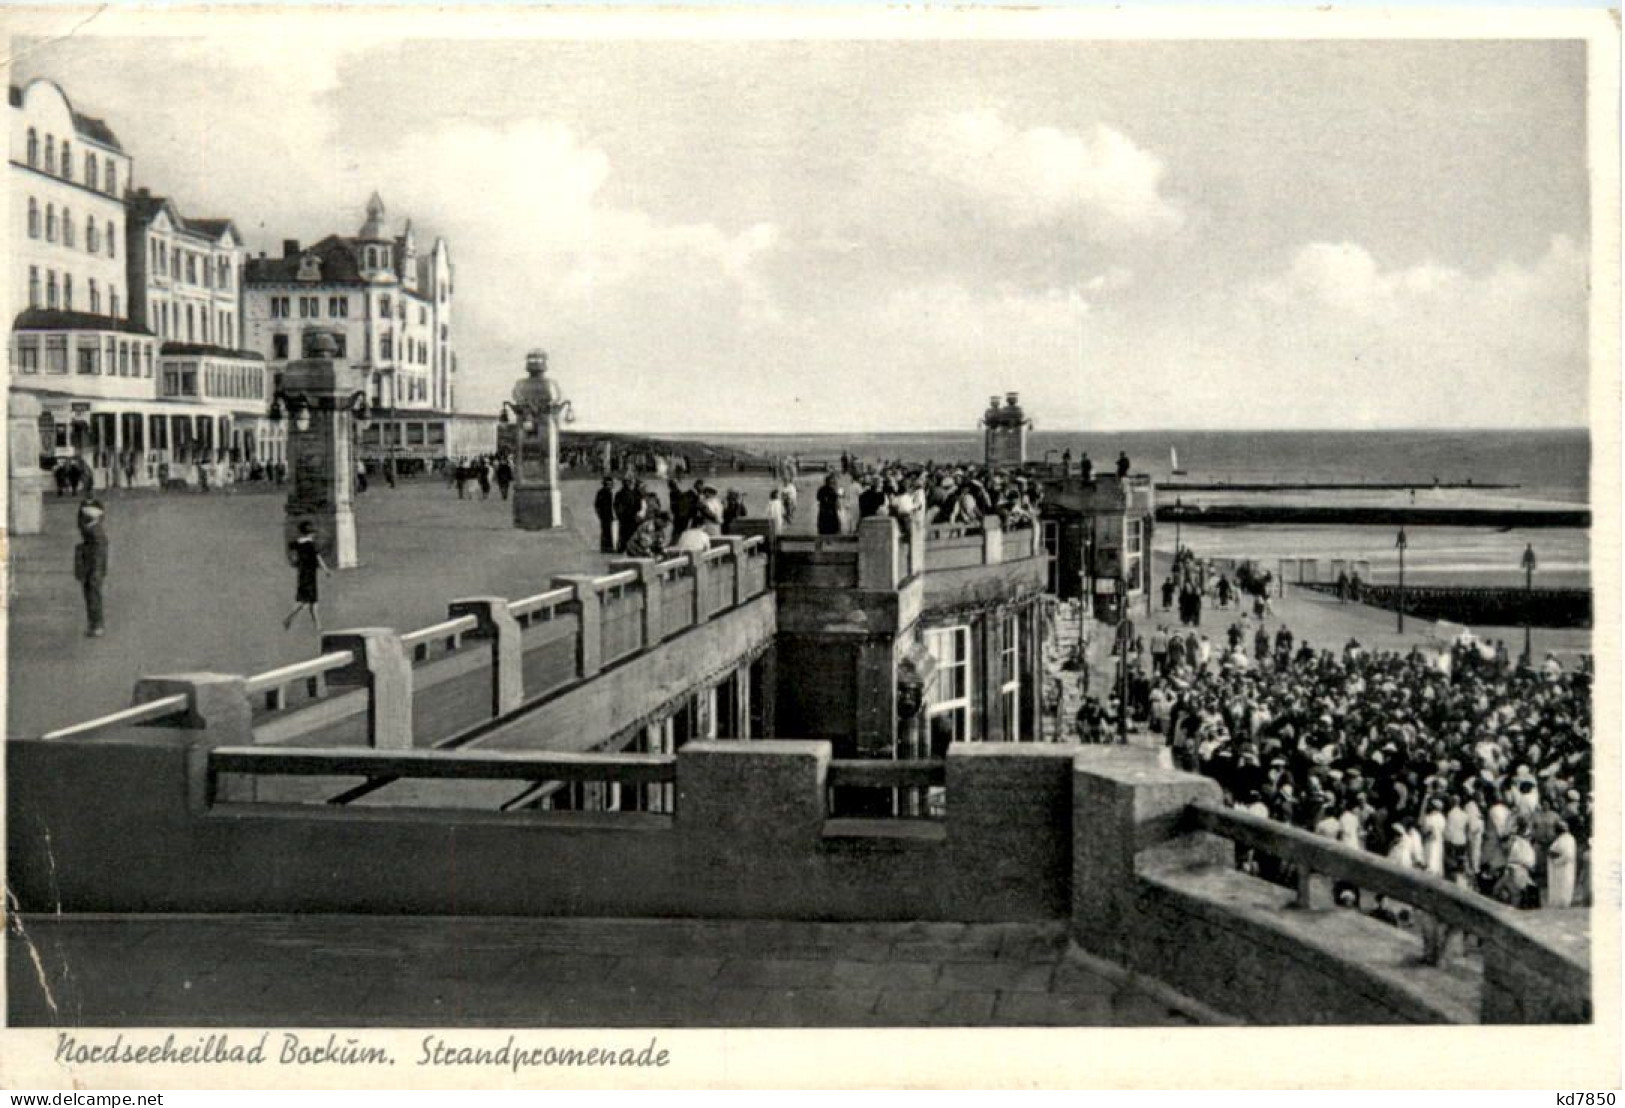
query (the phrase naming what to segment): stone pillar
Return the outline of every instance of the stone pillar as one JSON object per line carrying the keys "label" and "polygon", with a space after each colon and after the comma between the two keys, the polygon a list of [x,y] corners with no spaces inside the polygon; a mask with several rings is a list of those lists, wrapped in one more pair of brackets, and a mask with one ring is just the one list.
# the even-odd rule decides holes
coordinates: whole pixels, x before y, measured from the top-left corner
{"label": "stone pillar", "polygon": [[743,536],[723,536],[713,540],[713,548],[719,544],[729,546],[729,556],[721,563],[712,563],[713,572],[729,573],[730,582],[725,591],[730,607],[736,607],[744,597],[744,565],[746,556],[743,547],[746,540]]}
{"label": "stone pillar", "polygon": [[710,575],[715,571],[715,563],[710,561],[700,552],[695,551],[688,554],[691,566],[694,585],[693,600],[693,625],[698,626],[707,621],[707,599]]}
{"label": "stone pillar", "polygon": [[869,638],[859,642],[857,648],[856,756],[870,758],[892,758],[895,752],[898,691],[897,643],[892,638]]}
{"label": "stone pillar", "polygon": [[205,672],[143,676],[136,683],[131,701],[132,707],[183,692],[188,698],[188,711],[177,723],[167,722],[160,726],[174,727],[196,733],[187,737],[202,746],[247,746],[253,743],[251,704],[244,676]]}
{"label": "stone pillar", "polygon": [[899,544],[896,523],[888,516],[872,516],[861,521],[857,529],[858,547],[858,588],[865,590],[891,590],[897,588],[899,581]]}
{"label": "stone pillar", "polygon": [[40,468],[40,457],[43,451],[39,429],[41,406],[37,398],[25,392],[11,390],[8,397],[9,405],[7,417],[8,459],[7,481],[9,533],[13,535],[39,534],[43,529],[43,495],[49,480]]}
{"label": "stone pillar", "polygon": [[595,676],[602,668],[602,608],[594,578],[590,575],[564,575],[552,577],[551,588],[570,588],[579,616],[578,675],[583,679]]}
{"label": "stone pillar", "polygon": [[777,541],[779,532],[774,528],[772,521],[765,517],[749,517],[735,521],[734,527],[741,538],[759,537],[763,539],[762,550],[767,560],[765,580],[770,588],[774,582],[774,577]]}
{"label": "stone pillar", "polygon": [[733,733],[738,739],[748,739],[752,737],[750,731],[751,705],[751,663],[745,663],[736,668],[734,674],[735,687]]}
{"label": "stone pillar", "polygon": [[329,686],[361,686],[368,690],[368,744],[377,749],[411,749],[413,745],[413,683],[411,662],[398,633],[390,628],[355,628],[322,635],[322,653],[350,651],[354,659],[350,665],[330,673],[327,678]]}
{"label": "stone pillar", "polygon": [[632,571],[638,574],[640,585],[644,596],[642,642],[645,649],[656,645],[662,640],[664,632],[663,611],[663,581],[659,573],[657,559],[617,559],[610,562],[611,572]]}
{"label": "stone pillar", "polygon": [[928,527],[926,513],[922,510],[912,514],[909,521],[910,542],[908,552],[908,563],[904,578],[912,578],[925,573],[926,553],[926,534]]}
{"label": "stone pillar", "polygon": [[996,565],[1002,561],[1003,549],[1003,534],[1002,527],[996,516],[987,516],[982,519],[983,555],[983,565]]}
{"label": "stone pillar", "polygon": [[1057,916],[1068,913],[1072,863],[1073,762],[1078,748],[1071,744],[1020,746],[992,743],[954,743],[947,752],[946,767],[948,845],[953,862],[951,873],[965,885],[951,898],[975,906],[980,918],[1019,918],[1020,907],[1045,900]]}
{"label": "stone pillar", "polygon": [[1133,960],[1138,855],[1144,850],[1178,851],[1190,865],[1233,866],[1234,847],[1214,835],[1181,833],[1180,824],[1186,806],[1195,799],[1219,800],[1220,786],[1209,778],[1165,768],[1157,752],[1118,747],[1089,747],[1075,751],[1073,765],[1073,830],[1072,933],[1084,948],[1137,969]]}
{"label": "stone pillar", "polygon": [[479,621],[479,627],[468,637],[487,641],[491,644],[492,716],[501,716],[518,708],[523,700],[522,645],[522,630],[509,609],[507,599],[489,596],[462,598],[451,601],[448,610],[450,619],[471,615]]}
{"label": "stone pillar", "polygon": [[[814,849],[821,839],[825,810],[824,798],[831,748],[827,742],[770,740],[749,743],[691,740],[678,751],[676,827],[685,836],[720,836],[743,868],[768,861],[754,854],[765,846],[769,852],[787,847]],[[740,851],[741,844],[750,844],[751,850]]]}
{"label": "stone pillar", "polygon": [[353,403],[365,403],[365,376],[360,370],[336,359],[335,338],[326,332],[314,332],[308,345],[315,356],[288,363],[283,375],[290,489],[285,506],[285,541],[292,543],[302,523],[314,525],[319,550],[333,569],[355,568],[359,563],[352,497],[355,465],[351,439]]}

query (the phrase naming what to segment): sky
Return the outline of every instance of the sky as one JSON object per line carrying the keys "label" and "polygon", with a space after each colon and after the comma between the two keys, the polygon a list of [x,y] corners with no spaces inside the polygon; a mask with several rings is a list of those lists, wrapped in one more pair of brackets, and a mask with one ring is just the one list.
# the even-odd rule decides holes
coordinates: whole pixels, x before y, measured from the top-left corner
{"label": "sky", "polygon": [[54,78],[79,110],[106,119],[134,158],[134,183],[174,198],[186,214],[232,217],[255,251],[357,230],[375,188],[394,227],[411,217],[422,249],[444,235],[455,263],[459,408],[494,412],[539,346],[586,427],[652,432],[971,430],[990,395],[1016,390],[1041,429],[1570,427],[1587,423],[1588,211],[1584,43],[1480,41],[391,41],[348,34],[280,39],[71,37],[18,51],[11,79]]}

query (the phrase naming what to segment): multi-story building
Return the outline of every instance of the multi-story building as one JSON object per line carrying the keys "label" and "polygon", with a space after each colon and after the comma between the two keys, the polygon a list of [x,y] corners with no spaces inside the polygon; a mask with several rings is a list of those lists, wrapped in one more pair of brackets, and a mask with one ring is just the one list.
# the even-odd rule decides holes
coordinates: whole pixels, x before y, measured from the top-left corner
{"label": "multi-story building", "polygon": [[154,383],[160,398],[207,409],[190,423],[172,420],[172,433],[162,449],[172,477],[185,475],[200,462],[282,462],[281,429],[267,419],[272,392],[262,354],[240,348],[243,239],[230,219],[185,217],[172,201],[141,188],[128,195],[127,249],[132,321],[159,336],[160,369]]}
{"label": "multi-story building", "polygon": [[11,92],[12,302],[23,306],[11,323],[8,386],[40,400],[43,466],[73,458],[91,469],[98,485],[149,485],[168,480],[198,481],[198,465],[251,461],[257,454],[254,430],[266,413],[268,397],[262,358],[239,349],[242,243],[229,219],[187,220],[166,200],[130,190],[132,161],[106,123],[75,111],[60,86],[39,78]]}
{"label": "multi-story building", "polygon": [[20,308],[11,323],[7,386],[33,394],[40,402],[43,458],[78,456],[104,482],[133,462],[144,477],[153,419],[162,413],[153,405],[157,338],[131,317],[125,253],[125,190],[133,164],[106,123],[75,111],[63,90],[50,80],[36,79],[23,88],[10,87],[11,301]]}
{"label": "multi-story building", "polygon": [[256,257],[247,262],[244,302],[245,345],[263,354],[275,382],[289,360],[303,357],[306,334],[315,327],[337,337],[341,355],[366,375],[371,419],[359,431],[362,456],[430,459],[453,455],[453,443],[469,441],[467,423],[478,428],[474,437],[488,451],[495,448],[493,420],[454,416],[456,359],[451,336],[453,274],[448,245],[440,238],[428,252],[420,253],[410,219],[394,237],[386,231],[384,203],[376,193],[368,201],[365,221],[354,236],[330,235],[309,246],[285,239],[280,258]]}

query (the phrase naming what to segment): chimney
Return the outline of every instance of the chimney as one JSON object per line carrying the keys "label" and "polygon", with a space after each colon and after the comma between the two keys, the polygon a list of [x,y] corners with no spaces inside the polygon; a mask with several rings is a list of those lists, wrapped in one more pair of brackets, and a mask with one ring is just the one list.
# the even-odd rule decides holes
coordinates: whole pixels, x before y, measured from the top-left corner
{"label": "chimney", "polygon": [[297,257],[300,252],[300,242],[296,239],[283,239],[283,258],[288,259]]}

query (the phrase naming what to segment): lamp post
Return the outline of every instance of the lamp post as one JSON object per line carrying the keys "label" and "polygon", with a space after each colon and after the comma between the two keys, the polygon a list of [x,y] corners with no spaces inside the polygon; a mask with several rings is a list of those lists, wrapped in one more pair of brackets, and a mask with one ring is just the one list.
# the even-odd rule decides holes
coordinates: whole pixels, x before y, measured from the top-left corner
{"label": "lamp post", "polygon": [[1405,532],[1402,527],[1398,533],[1396,544],[1399,559],[1398,566],[1398,632],[1404,634],[1405,600],[1404,571],[1404,564],[1405,553],[1408,543]]}
{"label": "lamp post", "polygon": [[1129,690],[1128,663],[1130,642],[1133,634],[1133,626],[1127,611],[1126,581],[1118,579],[1118,608],[1117,643],[1119,655],[1118,692],[1118,745],[1127,745],[1127,725],[1129,710],[1128,694]]}
{"label": "lamp post", "polygon": [[1531,544],[1527,544],[1520,563],[1526,574],[1526,606],[1524,616],[1524,657],[1526,665],[1533,666],[1531,625],[1532,605],[1532,576],[1537,567],[1537,559]]}
{"label": "lamp post", "polygon": [[547,353],[534,349],[526,357],[526,375],[514,387],[511,401],[504,401],[499,417],[503,423],[518,422],[515,447],[514,527],[526,530],[543,530],[562,527],[562,499],[558,491],[558,424],[561,417],[565,423],[575,422],[571,401],[564,398],[557,382],[548,376]]}
{"label": "lamp post", "polygon": [[1176,502],[1174,506],[1174,514],[1176,530],[1176,543],[1175,556],[1177,560],[1181,544],[1181,524],[1183,511],[1182,508],[1182,498],[1176,496]]}

